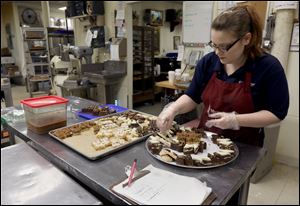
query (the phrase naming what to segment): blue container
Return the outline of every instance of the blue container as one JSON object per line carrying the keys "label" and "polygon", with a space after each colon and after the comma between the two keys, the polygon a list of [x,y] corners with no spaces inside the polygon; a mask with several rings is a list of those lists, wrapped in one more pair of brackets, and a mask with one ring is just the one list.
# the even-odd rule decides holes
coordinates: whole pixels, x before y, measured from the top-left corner
{"label": "blue container", "polygon": [[[117,110],[116,111],[116,113],[118,113],[128,110],[128,109],[123,107],[117,106],[113,104],[106,104],[99,107],[100,108],[104,107],[106,106],[110,108],[111,109]],[[76,112],[78,116],[79,116],[86,119],[90,120],[91,119],[99,118],[101,116],[95,116],[90,113],[88,113]]]}
{"label": "blue container", "polygon": [[178,55],[178,52],[170,52],[166,54],[166,57],[171,58],[177,59]]}

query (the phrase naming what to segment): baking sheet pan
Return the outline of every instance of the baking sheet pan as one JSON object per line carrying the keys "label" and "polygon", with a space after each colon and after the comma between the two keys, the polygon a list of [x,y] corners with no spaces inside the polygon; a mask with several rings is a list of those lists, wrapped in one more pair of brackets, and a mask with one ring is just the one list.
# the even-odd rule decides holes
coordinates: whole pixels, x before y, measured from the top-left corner
{"label": "baking sheet pan", "polygon": [[[148,132],[150,133],[143,136],[142,136],[135,140],[116,147],[111,147],[111,146],[105,149],[97,151],[91,145],[92,141],[96,140],[97,138],[93,131],[93,129],[90,129],[86,131],[82,131],[80,135],[73,135],[72,137],[64,138],[66,139],[61,139],[54,135],[53,133],[58,130],[65,128],[68,128],[81,123],[77,123],[75,124],[70,125],[58,129],[52,130],[49,133],[50,136],[56,139],[65,145],[69,147],[85,157],[91,160],[95,160],[123,149],[144,140],[154,132]],[[145,115],[151,117],[155,117],[155,116],[138,111],[134,110],[128,110],[126,111],[112,114],[94,119],[86,121],[84,122],[91,122],[96,121],[99,119],[104,119],[113,116],[117,116],[121,115],[130,111]]]}

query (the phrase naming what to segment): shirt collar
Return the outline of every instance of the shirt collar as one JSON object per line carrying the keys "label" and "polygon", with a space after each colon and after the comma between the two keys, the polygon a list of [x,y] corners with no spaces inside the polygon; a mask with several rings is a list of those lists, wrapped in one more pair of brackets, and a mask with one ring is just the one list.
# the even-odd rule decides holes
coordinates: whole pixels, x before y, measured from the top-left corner
{"label": "shirt collar", "polygon": [[[253,69],[252,70],[254,63],[254,61],[248,58],[245,64],[232,74],[232,75],[236,76],[234,75],[240,75],[245,73],[243,72],[249,71],[250,73]],[[220,62],[219,58],[214,69],[214,72],[217,72],[219,74],[225,74],[224,65]]]}

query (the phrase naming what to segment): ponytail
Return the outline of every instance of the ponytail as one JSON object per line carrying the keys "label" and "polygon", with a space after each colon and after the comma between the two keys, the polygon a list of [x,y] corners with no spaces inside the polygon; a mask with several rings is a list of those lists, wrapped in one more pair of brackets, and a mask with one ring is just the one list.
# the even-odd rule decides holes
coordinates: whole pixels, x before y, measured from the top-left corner
{"label": "ponytail", "polygon": [[233,32],[234,35],[238,38],[243,37],[246,33],[250,32],[252,37],[251,38],[250,43],[246,46],[244,51],[245,55],[252,59],[255,59],[263,54],[264,50],[261,46],[262,40],[262,26],[260,22],[260,19],[257,13],[253,7],[246,5],[238,6],[230,8],[223,12],[215,18],[212,24],[212,29],[223,31]]}

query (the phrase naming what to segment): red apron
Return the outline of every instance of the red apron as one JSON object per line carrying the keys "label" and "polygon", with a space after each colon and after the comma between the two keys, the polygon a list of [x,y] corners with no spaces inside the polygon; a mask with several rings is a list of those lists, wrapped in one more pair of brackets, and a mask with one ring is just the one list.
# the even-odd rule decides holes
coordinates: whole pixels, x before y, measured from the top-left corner
{"label": "red apron", "polygon": [[240,130],[222,129],[215,127],[207,128],[205,124],[209,118],[207,112],[209,105],[212,110],[223,112],[232,112],[234,111],[240,114],[249,113],[255,112],[251,94],[251,73],[246,71],[245,76],[245,81],[242,83],[229,83],[221,80],[217,78],[217,74],[215,71],[203,92],[201,97],[204,104],[204,109],[201,116],[200,122],[198,127],[204,128],[205,130],[213,132],[222,135],[227,138],[244,143],[258,146],[262,146],[262,142],[264,142],[260,138],[259,132],[260,128],[240,127]]}

